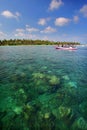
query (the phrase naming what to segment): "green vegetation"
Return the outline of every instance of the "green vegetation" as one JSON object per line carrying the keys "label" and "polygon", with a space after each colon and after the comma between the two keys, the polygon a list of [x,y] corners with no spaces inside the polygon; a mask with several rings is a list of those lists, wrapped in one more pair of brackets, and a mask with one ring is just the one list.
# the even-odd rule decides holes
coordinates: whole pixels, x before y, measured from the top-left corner
{"label": "green vegetation", "polygon": [[80,43],[78,42],[67,42],[63,41],[65,42],[61,42],[57,41],[57,42],[45,40],[30,40],[22,39],[24,40],[18,39],[13,39],[15,40],[11,39],[9,40],[3,39],[5,40],[0,40],[0,46],[9,45],[80,45]]}

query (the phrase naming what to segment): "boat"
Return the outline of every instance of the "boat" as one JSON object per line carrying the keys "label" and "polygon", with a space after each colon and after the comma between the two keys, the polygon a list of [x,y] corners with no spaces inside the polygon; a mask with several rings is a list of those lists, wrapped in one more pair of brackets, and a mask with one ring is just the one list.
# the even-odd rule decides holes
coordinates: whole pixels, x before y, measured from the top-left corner
{"label": "boat", "polygon": [[73,47],[62,47],[56,46],[55,49],[64,50],[77,50],[77,48]]}

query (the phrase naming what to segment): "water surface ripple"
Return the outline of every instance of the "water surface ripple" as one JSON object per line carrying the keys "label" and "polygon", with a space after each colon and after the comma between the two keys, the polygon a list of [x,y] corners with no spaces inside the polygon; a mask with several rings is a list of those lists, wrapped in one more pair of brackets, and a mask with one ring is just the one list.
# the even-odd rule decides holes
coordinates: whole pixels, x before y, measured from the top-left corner
{"label": "water surface ripple", "polygon": [[60,50],[56,50],[54,46],[47,46],[43,45],[39,46],[37,45],[33,46],[32,44],[28,46],[1,46],[0,49],[0,130],[87,130],[87,47],[78,47],[78,49],[73,51]]}

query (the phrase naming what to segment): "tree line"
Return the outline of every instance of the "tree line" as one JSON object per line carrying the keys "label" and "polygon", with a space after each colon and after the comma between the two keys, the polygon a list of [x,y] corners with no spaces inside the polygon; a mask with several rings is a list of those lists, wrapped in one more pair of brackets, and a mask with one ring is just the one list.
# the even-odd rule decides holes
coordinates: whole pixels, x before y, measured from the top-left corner
{"label": "tree line", "polygon": [[12,45],[10,46],[15,45],[80,45],[80,43],[78,42],[67,42],[63,41],[63,42],[58,41],[54,42],[56,41],[42,40],[30,40],[22,39],[24,40],[20,39],[13,39],[15,40],[11,39],[9,40],[3,39],[5,40],[0,40],[0,46],[8,45]]}

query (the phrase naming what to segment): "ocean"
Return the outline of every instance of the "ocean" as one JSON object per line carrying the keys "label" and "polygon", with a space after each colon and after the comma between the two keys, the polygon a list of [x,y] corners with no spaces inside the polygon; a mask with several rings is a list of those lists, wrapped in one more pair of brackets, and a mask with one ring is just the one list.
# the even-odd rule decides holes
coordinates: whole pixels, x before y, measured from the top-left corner
{"label": "ocean", "polygon": [[82,47],[78,46],[76,50],[56,50],[54,45],[30,45],[28,46],[1,46],[0,49],[0,130],[87,130],[87,47]]}

